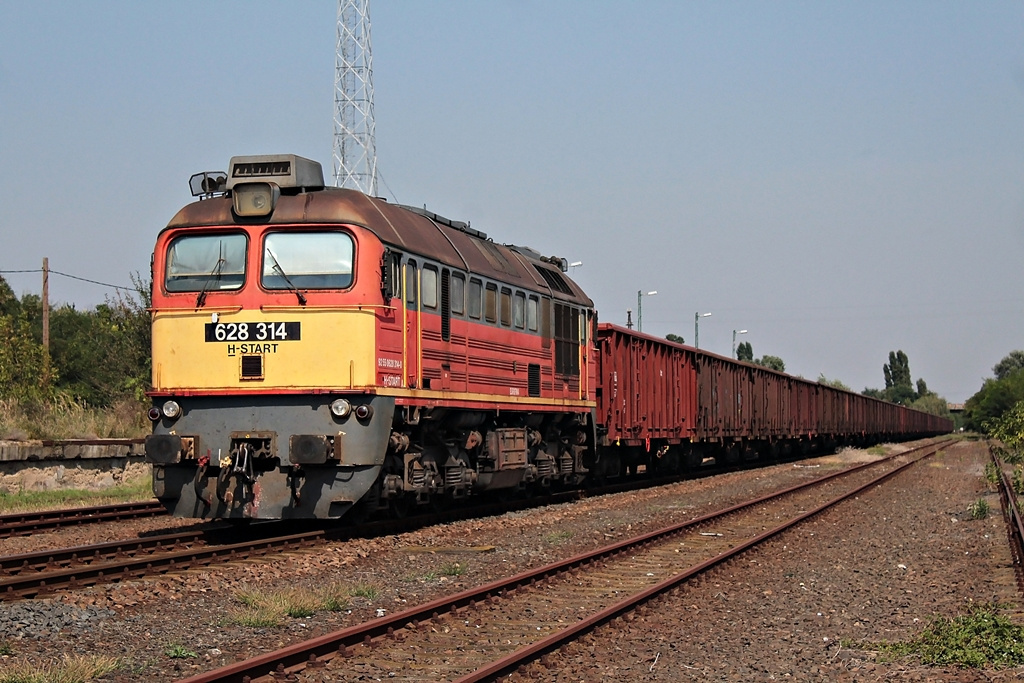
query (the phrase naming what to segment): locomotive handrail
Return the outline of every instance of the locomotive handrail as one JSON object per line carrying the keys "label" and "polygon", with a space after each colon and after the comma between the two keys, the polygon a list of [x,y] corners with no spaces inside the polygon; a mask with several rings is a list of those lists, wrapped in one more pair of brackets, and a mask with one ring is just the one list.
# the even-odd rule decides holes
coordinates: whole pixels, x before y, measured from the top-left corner
{"label": "locomotive handrail", "polygon": [[162,307],[158,308],[150,307],[145,310],[149,313],[197,313],[208,314],[214,312],[220,313],[223,312],[233,313],[243,310],[243,306],[239,305],[231,306],[204,306],[201,310],[194,307]]}
{"label": "locomotive handrail", "polygon": [[314,310],[321,311],[333,311],[356,310],[373,309],[398,310],[400,307],[383,304],[360,304],[338,305],[312,305],[300,306],[289,304],[263,304],[259,307],[261,311],[306,311]]}

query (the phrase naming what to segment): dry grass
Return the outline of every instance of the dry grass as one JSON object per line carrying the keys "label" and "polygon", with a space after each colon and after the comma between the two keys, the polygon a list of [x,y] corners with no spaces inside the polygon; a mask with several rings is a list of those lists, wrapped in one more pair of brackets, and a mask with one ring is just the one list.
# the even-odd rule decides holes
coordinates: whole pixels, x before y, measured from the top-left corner
{"label": "dry grass", "polygon": [[0,400],[0,439],[52,439],[97,438],[141,438],[149,432],[150,427],[146,414],[149,405],[137,401],[124,399],[105,409],[94,409],[65,395],[59,395],[50,401],[39,405],[24,404],[15,399]]}
{"label": "dry grass", "polygon": [[116,670],[120,664],[119,659],[101,655],[64,655],[62,659],[56,662],[39,665],[24,661],[15,661],[4,665],[0,671],[0,683],[85,683]]}
{"label": "dry grass", "polygon": [[308,617],[318,611],[339,611],[348,607],[348,593],[340,584],[332,584],[323,588],[313,589],[302,587],[294,587],[281,590],[271,590],[259,588],[246,588],[235,593],[234,598],[240,605],[229,613],[228,621],[240,625],[254,627],[270,627],[279,625],[285,617],[298,618]]}

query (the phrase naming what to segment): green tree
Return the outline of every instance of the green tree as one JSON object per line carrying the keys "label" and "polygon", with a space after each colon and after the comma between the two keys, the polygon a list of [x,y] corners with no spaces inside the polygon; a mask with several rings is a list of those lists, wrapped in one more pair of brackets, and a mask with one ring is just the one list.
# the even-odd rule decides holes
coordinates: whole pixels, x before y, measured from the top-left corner
{"label": "green tree", "polygon": [[846,391],[852,391],[851,388],[841,381],[837,379],[829,379],[820,372],[817,382],[823,385],[828,386]]}
{"label": "green tree", "polygon": [[5,279],[0,274],[0,315],[14,315],[20,311],[20,306],[18,300],[13,291]]}
{"label": "green tree", "polygon": [[919,378],[916,383],[912,382],[908,356],[901,350],[889,352],[889,362],[883,365],[883,373],[885,380],[885,390],[866,388],[861,392],[863,395],[903,405],[939,415],[949,416],[945,399],[928,389],[924,378]]}
{"label": "green tree", "polygon": [[785,365],[783,360],[779,357],[771,355],[764,355],[759,359],[753,360],[754,364],[781,372],[785,372]]}
{"label": "green tree", "polygon": [[[94,309],[83,311],[66,304],[53,307],[50,313],[51,388],[68,398],[102,408],[125,398],[141,399],[150,382],[150,316],[148,312],[150,285],[136,274],[132,278],[136,291],[109,298]],[[6,370],[0,370],[0,396],[13,396],[27,401],[50,396],[49,387],[41,387],[42,361],[36,362],[34,357],[42,358],[42,306],[40,296],[26,293],[19,302],[4,283],[0,281],[0,315],[6,322],[0,333],[0,363],[6,363]]]}
{"label": "green tree", "polygon": [[1000,416],[986,421],[984,427],[986,431],[1014,453],[1020,454],[1024,444],[1024,401],[1019,401]]}
{"label": "green tree", "polygon": [[150,327],[148,283],[143,283],[133,275],[136,291],[130,294],[119,294],[92,310],[83,312],[66,305],[51,311],[51,356],[60,376],[57,387],[76,399],[97,407],[105,407],[125,397],[141,400],[150,382]]}
{"label": "green tree", "polygon": [[889,363],[883,365],[886,389],[897,388],[913,391],[913,387],[908,357],[902,350],[894,352],[890,351],[889,356]]}
{"label": "green tree", "polygon": [[911,376],[908,357],[902,350],[889,352],[889,362],[883,365],[883,371],[885,382],[885,388],[880,397],[891,402],[903,405],[908,405],[917,399],[920,395],[915,391]]}
{"label": "green tree", "polygon": [[1019,402],[1024,400],[1024,369],[1018,369],[1002,379],[990,378],[985,380],[980,390],[968,399],[965,404],[964,415],[965,427],[978,431],[987,432],[986,425],[1001,417]]}
{"label": "green tree", "polygon": [[1024,351],[1016,350],[1011,352],[992,368],[997,380],[1004,380],[1018,370],[1024,368]]}
{"label": "green tree", "polygon": [[681,344],[685,344],[684,337],[671,333],[666,336],[666,340],[676,343]]}
{"label": "green tree", "polygon": [[951,419],[951,416],[946,399],[939,396],[932,391],[919,397],[910,403],[907,407],[923,412]]}
{"label": "green tree", "polygon": [[46,396],[48,387],[44,387],[41,381],[44,368],[44,355],[42,346],[33,337],[30,324],[24,315],[0,315],[0,398],[12,398],[28,404],[37,403]]}
{"label": "green tree", "polygon": [[753,354],[751,342],[744,341],[739,343],[736,351],[738,360],[749,362],[753,362]]}

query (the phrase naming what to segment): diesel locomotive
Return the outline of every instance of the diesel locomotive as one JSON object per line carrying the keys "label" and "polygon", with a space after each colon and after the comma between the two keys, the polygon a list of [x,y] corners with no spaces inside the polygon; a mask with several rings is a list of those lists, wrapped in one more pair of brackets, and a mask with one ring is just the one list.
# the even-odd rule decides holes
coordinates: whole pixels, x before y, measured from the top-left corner
{"label": "diesel locomotive", "polygon": [[595,367],[591,335],[595,324],[593,303],[566,274],[566,262],[523,247],[499,245],[468,225],[417,208],[397,206],[352,190],[325,187],[320,164],[294,155],[234,157],[226,174],[200,173],[191,180],[197,201],[183,208],[159,235],[153,256],[152,434],[146,440],[146,457],[153,465],[154,494],[177,516],[218,518],[338,518],[355,507],[370,512],[388,508],[401,515],[418,504],[441,503],[473,493],[578,484],[589,471],[588,455],[594,452]]}
{"label": "diesel locomotive", "polygon": [[498,495],[577,486],[626,474],[697,467],[708,457],[730,461],[949,432],[950,421],[598,322],[593,303],[567,273],[567,261],[525,247],[499,244],[465,223],[346,189],[326,187],[319,163],[290,154],[232,158],[227,173],[198,173],[189,181],[197,200],[180,210],[158,236],[153,256],[151,433],[144,448],[153,469],[153,492],[175,516],[228,519],[355,518],[377,513],[404,515],[418,506],[441,505],[472,495]]}

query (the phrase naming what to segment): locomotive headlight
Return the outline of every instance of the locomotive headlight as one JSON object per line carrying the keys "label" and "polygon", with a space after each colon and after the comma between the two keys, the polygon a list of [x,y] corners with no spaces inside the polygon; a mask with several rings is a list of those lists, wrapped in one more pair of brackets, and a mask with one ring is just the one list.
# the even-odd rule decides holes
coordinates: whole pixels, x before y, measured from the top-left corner
{"label": "locomotive headlight", "polygon": [[351,413],[352,409],[351,403],[345,399],[341,398],[331,402],[330,409],[332,414],[339,418],[343,418],[348,416]]}
{"label": "locomotive headlight", "polygon": [[176,419],[181,413],[181,407],[176,401],[170,400],[164,403],[162,407],[162,412],[165,417],[169,419]]}
{"label": "locomotive headlight", "polygon": [[275,183],[244,183],[233,186],[233,207],[236,215],[245,217],[252,216],[266,216],[272,212],[280,195],[280,188]]}

